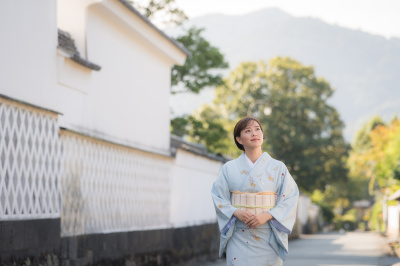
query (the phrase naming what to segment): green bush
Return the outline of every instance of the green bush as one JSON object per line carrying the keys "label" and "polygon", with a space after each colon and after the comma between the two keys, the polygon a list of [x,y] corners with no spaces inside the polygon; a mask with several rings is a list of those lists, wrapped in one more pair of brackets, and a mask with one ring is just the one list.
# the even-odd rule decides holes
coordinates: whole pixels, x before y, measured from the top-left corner
{"label": "green bush", "polygon": [[321,203],[317,203],[321,210],[323,221],[330,224],[333,220],[335,216],[331,207],[328,205],[324,203],[320,202]]}
{"label": "green bush", "polygon": [[371,210],[371,214],[370,218],[372,230],[376,230],[380,232],[384,232],[386,228],[385,229],[385,225],[383,221],[382,212],[382,205],[381,201],[376,201],[372,207]]}
{"label": "green bush", "polygon": [[347,231],[355,231],[353,230],[357,229],[356,216],[356,210],[354,209],[349,209],[344,215],[340,216],[336,216],[334,219],[334,224],[335,230],[344,229]]}

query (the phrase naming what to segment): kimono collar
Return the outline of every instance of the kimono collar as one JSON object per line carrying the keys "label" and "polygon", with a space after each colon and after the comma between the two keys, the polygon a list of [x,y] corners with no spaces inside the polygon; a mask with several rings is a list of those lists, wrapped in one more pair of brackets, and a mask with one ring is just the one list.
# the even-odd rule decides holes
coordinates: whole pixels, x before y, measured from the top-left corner
{"label": "kimono collar", "polygon": [[237,163],[239,168],[241,172],[246,171],[244,172],[249,173],[262,161],[267,161],[272,157],[266,152],[264,152],[258,159],[252,168],[247,161],[248,159],[244,152],[237,158]]}
{"label": "kimono collar", "polygon": [[246,160],[249,165],[251,169],[255,166],[260,159],[261,159],[262,155],[256,160],[257,161],[253,163],[247,155],[245,153],[245,156]]}

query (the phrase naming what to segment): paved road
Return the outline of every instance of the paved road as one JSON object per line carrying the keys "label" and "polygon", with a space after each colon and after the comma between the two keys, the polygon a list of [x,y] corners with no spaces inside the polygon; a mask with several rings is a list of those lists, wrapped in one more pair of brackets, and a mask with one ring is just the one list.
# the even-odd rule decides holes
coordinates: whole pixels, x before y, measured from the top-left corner
{"label": "paved road", "polygon": [[[341,265],[354,266],[389,266],[393,265],[400,266],[400,259],[392,257],[385,256],[386,250],[385,239],[378,234],[373,232],[349,232],[345,233],[332,233],[308,235],[302,235],[299,239],[293,240],[289,242],[289,256],[283,266],[337,266]],[[198,264],[204,266],[226,266],[226,263],[223,259],[218,261]]]}

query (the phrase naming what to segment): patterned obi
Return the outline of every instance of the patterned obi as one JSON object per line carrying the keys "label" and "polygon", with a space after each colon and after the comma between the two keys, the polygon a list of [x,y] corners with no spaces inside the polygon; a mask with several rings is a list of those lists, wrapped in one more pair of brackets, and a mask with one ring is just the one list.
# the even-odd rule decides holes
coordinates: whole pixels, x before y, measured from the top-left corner
{"label": "patterned obi", "polygon": [[277,194],[271,191],[267,191],[256,193],[246,193],[238,191],[232,191],[232,206],[241,210],[248,211],[256,215],[257,214],[265,213],[269,210],[275,207],[277,199]]}

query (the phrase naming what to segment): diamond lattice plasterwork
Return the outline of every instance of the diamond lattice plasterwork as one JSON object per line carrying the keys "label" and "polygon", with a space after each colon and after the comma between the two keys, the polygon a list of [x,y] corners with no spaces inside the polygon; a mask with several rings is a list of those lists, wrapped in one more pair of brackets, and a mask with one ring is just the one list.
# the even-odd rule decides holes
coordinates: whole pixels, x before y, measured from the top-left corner
{"label": "diamond lattice plasterwork", "polygon": [[63,144],[64,162],[62,182],[61,236],[69,236],[94,233],[100,233],[135,230],[142,230],[158,228],[164,228],[168,225],[169,217],[170,171],[173,159],[116,145],[67,131],[61,130],[61,140]]}
{"label": "diamond lattice plasterwork", "polygon": [[0,98],[0,220],[10,220],[56,218],[60,217],[60,189],[59,185],[61,149],[58,133],[59,129],[57,121],[57,114],[42,110],[6,99]]}

